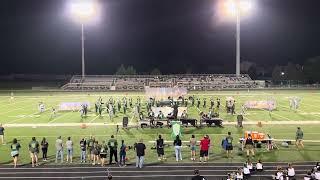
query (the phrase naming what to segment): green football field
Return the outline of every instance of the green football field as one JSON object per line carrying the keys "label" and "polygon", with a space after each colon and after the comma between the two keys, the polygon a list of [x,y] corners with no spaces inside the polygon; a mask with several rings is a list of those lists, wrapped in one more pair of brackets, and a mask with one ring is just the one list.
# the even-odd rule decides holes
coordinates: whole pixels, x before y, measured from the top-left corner
{"label": "green football field", "polygon": [[[146,99],[144,93],[122,92],[114,93],[48,92],[38,92],[17,91],[13,92],[14,98],[11,100],[11,92],[0,92],[0,123],[4,124],[6,128],[5,133],[6,145],[0,145],[0,164],[6,164],[11,163],[10,150],[10,142],[13,138],[17,138],[20,142],[22,146],[20,159],[22,164],[29,162],[27,145],[33,136],[37,137],[39,141],[43,137],[47,137],[51,146],[49,148],[49,155],[53,157],[54,153],[54,142],[57,136],[61,135],[65,141],[68,136],[71,136],[75,143],[75,150],[76,161],[78,161],[79,150],[77,151],[80,138],[94,135],[100,142],[109,138],[111,134],[116,134],[116,129],[114,124],[121,124],[123,116],[129,116],[129,124],[136,124],[138,119],[134,117],[131,109],[128,109],[127,114],[123,114],[123,112],[116,112],[116,117],[111,120],[106,112],[102,117],[95,115],[93,107],[95,101],[101,96],[105,101],[111,97],[115,99],[125,96],[133,98],[133,103],[139,96],[143,100],[142,105],[142,110],[146,112]],[[247,125],[243,129],[239,129],[231,125],[221,128],[205,128],[201,129],[193,128],[183,128],[183,140],[188,140],[193,133],[199,139],[205,134],[209,134],[213,140],[214,144],[210,161],[229,162],[229,161],[240,162],[246,160],[245,156],[237,155],[239,152],[236,147],[233,159],[228,159],[224,157],[224,153],[221,149],[220,144],[222,139],[228,131],[232,132],[235,139],[243,136],[244,130],[253,130],[265,133],[270,133],[274,138],[281,139],[294,139],[297,125],[303,128],[306,140],[319,140],[320,128],[320,109],[318,105],[320,102],[320,90],[262,90],[260,91],[220,91],[198,92],[190,92],[189,95],[194,95],[201,99],[201,108],[191,107],[191,103],[189,103],[188,111],[189,117],[199,119],[199,111],[208,112],[211,97],[221,99],[220,117],[226,122],[235,122],[237,117],[227,114],[224,107],[226,97],[234,97],[236,101],[236,111],[239,111],[242,104],[248,100],[267,100],[274,99],[277,103],[277,109],[270,113],[264,110],[248,110],[245,115],[245,121],[256,122],[263,122],[262,126],[254,125]],[[260,158],[264,161],[282,161],[286,162],[305,161],[315,161],[320,160],[320,143],[306,143],[305,149],[301,150],[296,149],[294,145],[290,145],[289,148],[282,147],[278,150],[267,152],[264,148],[258,149],[256,159]],[[127,145],[133,145],[138,139],[143,138],[148,148],[146,158],[147,162],[157,162],[155,149],[151,151],[152,143],[147,142],[155,139],[158,134],[162,134],[167,140],[172,140],[171,136],[171,130],[166,128],[152,129],[138,129],[134,128],[129,130],[122,130],[116,135],[118,140],[124,139]],[[81,118],[79,112],[58,112],[56,116],[52,118],[51,107],[57,107],[62,102],[83,102],[88,100],[91,104],[91,111],[86,118]],[[289,98],[298,96],[301,100],[299,109],[295,111],[289,109]],[[166,152],[169,162],[174,160],[172,147],[167,147]],[[38,108],[38,102],[44,102],[47,110],[43,113],[39,113]],[[189,148],[183,149],[184,162],[189,162]],[[202,108],[203,98],[207,98],[207,108]],[[134,153],[132,149],[128,153],[130,159],[134,158]],[[91,126],[90,123],[102,123],[98,126]],[[83,123],[87,124],[88,128],[80,128]],[[285,122],[280,125],[275,124],[280,121]],[[300,121],[300,125],[292,124]],[[269,126],[263,123],[270,122]],[[61,126],[62,123],[66,123],[66,126]],[[314,120],[314,124],[309,123]],[[73,126],[69,126],[71,122]],[[16,127],[19,125],[23,127]]]}

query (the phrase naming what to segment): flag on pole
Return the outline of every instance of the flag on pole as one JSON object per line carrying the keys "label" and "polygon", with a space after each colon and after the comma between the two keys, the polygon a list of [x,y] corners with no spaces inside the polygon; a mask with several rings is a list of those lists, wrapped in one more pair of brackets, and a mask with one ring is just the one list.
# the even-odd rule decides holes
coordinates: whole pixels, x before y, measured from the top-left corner
{"label": "flag on pole", "polygon": [[172,129],[172,133],[171,135],[173,139],[175,139],[177,135],[181,136],[181,122],[179,121],[171,121]]}

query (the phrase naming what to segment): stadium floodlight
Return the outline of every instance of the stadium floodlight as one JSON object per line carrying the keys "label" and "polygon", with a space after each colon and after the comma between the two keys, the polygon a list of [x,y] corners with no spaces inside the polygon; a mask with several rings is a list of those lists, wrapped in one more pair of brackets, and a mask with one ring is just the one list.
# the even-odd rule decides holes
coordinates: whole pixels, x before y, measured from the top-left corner
{"label": "stadium floodlight", "polygon": [[224,3],[224,9],[229,15],[236,16],[236,75],[239,76],[240,76],[240,28],[241,16],[244,15],[248,14],[253,8],[253,5],[252,0],[225,0]]}
{"label": "stadium floodlight", "polygon": [[72,16],[76,21],[80,21],[81,23],[81,35],[82,51],[82,79],[86,78],[85,77],[85,69],[84,50],[84,24],[92,19],[97,16],[98,10],[98,4],[96,0],[72,0],[70,3],[70,12]]}

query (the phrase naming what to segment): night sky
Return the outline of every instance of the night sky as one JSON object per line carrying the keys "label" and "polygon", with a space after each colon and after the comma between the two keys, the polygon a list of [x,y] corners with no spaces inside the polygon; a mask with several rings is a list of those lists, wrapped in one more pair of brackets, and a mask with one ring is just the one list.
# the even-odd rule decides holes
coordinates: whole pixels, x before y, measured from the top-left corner
{"label": "night sky", "polygon": [[[235,22],[223,18],[219,10],[219,0],[100,0],[101,13],[98,19],[85,25],[86,65],[87,74],[113,74],[120,64],[132,65],[140,72],[146,72],[157,67],[164,73],[184,73],[188,70],[197,73],[235,72]],[[0,47],[0,73],[34,73],[57,74],[81,74],[81,25],[73,20],[66,11],[68,0],[1,0],[0,15],[1,40]],[[254,11],[242,18],[241,31],[241,59],[250,61],[266,66],[279,64],[283,65],[290,61],[297,63],[302,63],[308,58],[320,55],[320,0],[255,0]]]}

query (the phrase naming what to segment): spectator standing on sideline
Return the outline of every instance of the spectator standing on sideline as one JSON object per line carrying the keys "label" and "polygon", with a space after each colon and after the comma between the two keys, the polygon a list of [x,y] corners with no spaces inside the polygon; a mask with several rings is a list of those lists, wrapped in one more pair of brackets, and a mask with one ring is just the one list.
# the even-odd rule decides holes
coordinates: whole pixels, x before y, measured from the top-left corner
{"label": "spectator standing on sideline", "polygon": [[41,142],[42,155],[43,161],[47,161],[47,153],[49,144],[48,143],[46,139],[47,138],[43,138]]}
{"label": "spectator standing on sideline", "polygon": [[190,139],[190,144],[191,156],[191,160],[194,161],[197,159],[195,158],[196,156],[196,148],[197,140],[195,139],[195,135],[192,135]]}
{"label": "spectator standing on sideline", "polygon": [[228,132],[228,134],[226,138],[226,148],[227,158],[233,157],[232,156],[233,146],[232,141],[233,143],[233,137],[231,136],[231,132]]}
{"label": "spectator standing on sideline", "polygon": [[126,155],[127,147],[124,143],[124,140],[121,141],[120,154],[119,153],[120,157],[120,166],[124,166],[125,168],[126,164],[125,163],[126,159]]}
{"label": "spectator standing on sideline", "polygon": [[91,137],[86,141],[87,148],[88,160],[90,163],[92,160],[92,153],[91,153],[93,145],[94,145],[95,138],[93,136],[89,136]]}
{"label": "spectator standing on sideline", "polygon": [[297,148],[302,147],[300,148],[304,148],[303,141],[303,136],[304,136],[303,132],[300,127],[297,127],[296,136],[296,144]]}
{"label": "spectator standing on sideline", "polygon": [[207,136],[204,136],[202,140],[200,142],[200,162],[203,162],[203,158],[204,158],[204,162],[206,162],[208,158],[208,151],[210,142],[209,141]]}
{"label": "spectator standing on sideline", "polygon": [[56,156],[55,163],[57,163],[59,158],[60,158],[62,164],[63,162],[63,142],[61,138],[61,136],[59,136],[56,141],[55,145],[56,149]]}
{"label": "spectator standing on sideline", "polygon": [[182,142],[178,134],[176,137],[176,138],[173,143],[175,151],[176,160],[178,163],[179,159],[182,161],[182,155],[181,150]]}
{"label": "spectator standing on sideline", "polygon": [[15,139],[14,137],[13,142],[11,146],[11,156],[13,157],[14,167],[15,168],[16,168],[18,160],[19,154],[19,150],[21,147],[19,143],[18,144],[16,137]]}
{"label": "spectator standing on sideline", "polygon": [[65,161],[69,162],[69,159],[71,164],[73,161],[73,143],[71,139],[71,137],[68,137],[66,142],[67,156],[67,160]]}
{"label": "spectator standing on sideline", "polygon": [[81,163],[85,163],[86,161],[86,140],[83,138],[80,142],[80,148],[81,152],[80,155],[80,159]]}
{"label": "spectator standing on sideline", "polygon": [[194,171],[194,177],[193,175],[192,180],[206,180],[206,178],[200,175],[199,171],[200,170],[196,169]]}
{"label": "spectator standing on sideline", "polygon": [[253,141],[251,135],[250,133],[245,141],[245,146],[247,154],[247,158],[248,157],[250,156],[250,152],[251,152],[253,157],[255,156],[254,150],[254,146]]}
{"label": "spectator standing on sideline", "polygon": [[159,135],[159,137],[156,142],[157,153],[158,155],[158,160],[160,161],[165,159],[164,156],[164,140],[163,140],[161,135]]}
{"label": "spectator standing on sideline", "polygon": [[5,130],[1,123],[0,124],[0,139],[2,144],[5,145],[4,136],[4,132]]}
{"label": "spectator standing on sideline", "polygon": [[92,137],[90,141],[89,140],[89,144],[93,145],[91,146],[90,146],[88,154],[90,155],[90,161],[92,162],[94,159],[95,154],[94,154],[93,150],[94,152],[94,147],[95,141],[96,143],[95,137]]}
{"label": "spectator standing on sideline", "polygon": [[102,167],[105,166],[105,160],[107,156],[108,146],[106,142],[104,141],[103,140],[101,146],[100,151],[100,155],[101,165]]}
{"label": "spectator standing on sideline", "polygon": [[95,141],[93,147],[92,151],[93,157],[93,161],[92,165],[95,165],[96,163],[97,161],[99,165],[101,163],[99,162],[100,156],[100,144],[99,146],[98,141]]}
{"label": "spectator standing on sideline", "polygon": [[37,166],[38,166],[38,158],[39,148],[39,144],[35,137],[32,137],[32,139],[30,143],[29,144],[29,151],[32,163],[32,167]]}
{"label": "spectator standing on sideline", "polygon": [[145,144],[144,144],[142,139],[140,139],[140,141],[135,145],[136,153],[136,168],[142,168],[144,163],[145,150],[146,148]]}
{"label": "spectator standing on sideline", "polygon": [[211,140],[209,136],[210,135],[206,135],[207,138],[209,143],[208,144],[208,149],[207,158],[209,161],[209,155],[210,157],[209,153],[211,148],[210,149],[211,145]]}
{"label": "spectator standing on sideline", "polygon": [[109,164],[111,165],[112,163],[113,155],[115,158],[115,162],[118,163],[117,152],[117,148],[118,144],[116,138],[115,140],[114,135],[111,135],[111,139],[108,142],[108,146],[110,150]]}

